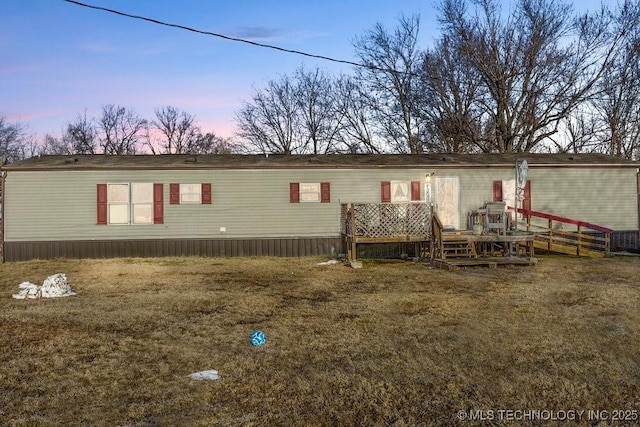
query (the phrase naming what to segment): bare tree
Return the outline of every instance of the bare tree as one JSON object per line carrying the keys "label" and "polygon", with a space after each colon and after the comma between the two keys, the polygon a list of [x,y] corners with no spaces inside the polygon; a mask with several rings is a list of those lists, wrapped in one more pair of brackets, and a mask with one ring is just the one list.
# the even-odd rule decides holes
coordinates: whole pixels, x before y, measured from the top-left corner
{"label": "bare tree", "polygon": [[617,26],[617,30],[622,34],[622,42],[612,58],[611,66],[598,83],[598,92],[589,106],[596,114],[602,124],[602,130],[599,134],[601,143],[600,151],[616,156],[632,159],[639,155],[640,148],[640,93],[640,2],[634,1],[625,1],[613,15]]}
{"label": "bare tree", "polygon": [[432,152],[472,152],[477,150],[483,140],[482,129],[482,111],[478,106],[478,100],[482,99],[483,93],[482,81],[479,75],[471,68],[462,63],[448,37],[444,36],[440,39],[432,49],[425,52],[421,70],[420,103],[420,113],[425,122],[422,139],[425,146],[425,151]]}
{"label": "bare tree", "polygon": [[341,75],[334,81],[335,101],[335,108],[336,120],[340,125],[340,131],[338,135],[342,146],[346,147],[346,151],[350,153],[380,153],[384,151],[384,145],[378,141],[374,133],[373,124],[375,119],[371,103],[364,92],[362,87],[353,77],[346,75]]}
{"label": "bare tree", "polygon": [[14,123],[9,123],[4,116],[0,116],[0,155],[3,163],[8,163],[23,159],[29,156],[29,147],[31,139],[27,132],[26,126],[18,122]]}
{"label": "bare tree", "polygon": [[[479,147],[486,152],[533,152],[544,140],[557,133],[561,124],[575,108],[593,96],[595,84],[610,67],[613,54],[616,50],[620,39],[620,32],[611,31],[611,21],[603,11],[575,17],[570,4],[557,0],[518,0],[512,13],[505,19],[498,0],[443,0],[440,9],[440,21],[444,28],[444,35],[455,44],[455,51],[459,58],[482,79],[484,90],[476,105],[481,108],[482,116],[477,119],[483,130]],[[476,6],[473,12],[468,11],[469,2]]]}
{"label": "bare tree", "polygon": [[332,79],[324,72],[318,68],[308,71],[301,67],[295,73],[294,77],[297,88],[298,110],[300,117],[300,132],[306,139],[304,143],[305,151],[315,154],[322,154],[335,153],[340,151],[338,136],[340,129],[340,117],[336,115],[335,98]]}
{"label": "bare tree", "polygon": [[255,90],[252,99],[244,104],[242,108],[236,113],[237,131],[237,136],[248,145],[247,150],[262,153],[285,154],[297,154],[304,145],[300,131],[300,116],[298,112],[299,106],[295,84],[289,76],[282,76],[277,80],[268,81],[266,88],[262,90]]}
{"label": "bare tree", "polygon": [[419,153],[423,151],[422,144],[418,137],[421,133],[417,98],[418,72],[421,55],[417,47],[420,19],[417,15],[407,17],[402,16],[392,34],[381,24],[377,24],[362,36],[356,39],[354,45],[356,53],[364,67],[357,68],[357,76],[366,86],[371,95],[371,103],[376,115],[376,123],[379,127],[380,134],[389,142],[393,151],[400,152]]}
{"label": "bare tree", "polygon": [[199,149],[197,147],[201,132],[199,127],[195,124],[195,116],[171,106],[166,106],[155,110],[155,118],[151,123],[153,128],[159,133],[160,137],[148,145],[153,154],[192,154]]}
{"label": "bare tree", "polygon": [[595,117],[592,107],[586,103],[577,107],[567,118],[560,122],[558,133],[550,136],[547,140],[543,141],[539,145],[541,149],[550,152],[577,153],[592,153],[601,151],[601,145],[597,136],[602,133],[602,122]]}
{"label": "bare tree", "polygon": [[190,154],[231,154],[239,152],[239,148],[235,142],[230,138],[226,138],[215,135],[212,131],[205,134],[199,134],[197,139]]}
{"label": "bare tree", "polygon": [[69,155],[74,154],[68,141],[65,139],[65,135],[59,138],[57,138],[47,133],[43,138],[43,139],[38,149],[38,154],[43,155]]}
{"label": "bare tree", "polygon": [[96,133],[97,133],[95,123],[92,119],[87,118],[86,109],[83,115],[78,115],[75,122],[71,122],[67,123],[66,131],[63,136],[62,139],[65,144],[69,146],[68,150],[70,154],[95,154],[97,146]]}
{"label": "bare tree", "polygon": [[96,154],[97,148],[97,132],[95,120],[88,118],[86,110],[83,114],[79,114],[74,122],[68,122],[65,127],[62,134],[59,138],[53,136],[49,134],[45,135],[39,149],[40,154],[53,154],[62,155],[85,154]]}
{"label": "bare tree", "polygon": [[98,120],[98,136],[99,144],[103,154],[108,155],[113,155],[136,154],[140,149],[147,130],[147,121],[132,110],[128,110],[123,107],[111,104],[103,107],[102,115]]}

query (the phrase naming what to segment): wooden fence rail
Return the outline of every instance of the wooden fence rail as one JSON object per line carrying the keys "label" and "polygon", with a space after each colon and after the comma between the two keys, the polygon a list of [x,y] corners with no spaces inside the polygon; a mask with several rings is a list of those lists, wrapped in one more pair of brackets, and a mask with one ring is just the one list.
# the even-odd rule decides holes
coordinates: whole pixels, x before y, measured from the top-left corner
{"label": "wooden fence rail", "polygon": [[[518,208],[517,212],[525,216],[526,231],[535,231],[535,237],[536,247],[550,251],[581,256],[599,256],[608,255],[610,251],[611,229],[587,222],[535,211]],[[532,218],[546,219],[546,226],[532,224]],[[563,230],[565,224],[576,226],[576,231]],[[512,206],[508,209],[515,210]]]}

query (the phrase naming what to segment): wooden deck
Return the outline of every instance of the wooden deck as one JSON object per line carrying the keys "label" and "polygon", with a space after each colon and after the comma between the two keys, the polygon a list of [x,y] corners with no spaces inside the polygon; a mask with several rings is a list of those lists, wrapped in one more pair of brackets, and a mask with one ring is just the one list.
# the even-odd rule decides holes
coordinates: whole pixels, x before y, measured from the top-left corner
{"label": "wooden deck", "polygon": [[467,266],[486,266],[491,268],[501,265],[531,265],[536,264],[537,260],[534,256],[534,234],[526,232],[509,232],[505,234],[489,233],[476,234],[472,231],[435,231],[434,236],[431,258],[432,265],[440,268],[451,269]]}
{"label": "wooden deck", "polygon": [[535,237],[534,233],[525,231],[508,231],[501,229],[494,231],[453,230],[449,231],[444,229],[438,216],[434,214],[432,220],[431,247],[431,261],[434,266],[447,269],[453,269],[465,266],[486,266],[491,268],[501,265],[533,265],[538,261],[534,256],[534,243]]}
{"label": "wooden deck", "polygon": [[361,244],[390,243],[410,243],[419,248],[428,245],[430,238],[431,206],[423,202],[412,202],[410,203],[349,203],[341,205],[341,234],[346,244],[348,260],[352,262],[356,261],[357,245]]}
{"label": "wooden deck", "polygon": [[[376,243],[414,243],[416,252],[423,258],[429,259],[434,266],[450,269],[466,266],[486,266],[491,268],[500,265],[536,265],[535,249],[586,256],[605,256],[609,251],[611,230],[589,223],[528,210],[518,209],[525,217],[519,229],[515,229],[510,217],[513,213],[505,209],[504,203],[488,203],[485,208],[469,213],[469,224],[482,226],[475,230],[446,230],[435,212],[426,203],[382,204],[363,204],[350,203],[342,205],[341,220],[342,237],[347,244],[347,257],[350,262],[356,262],[357,244]],[[533,217],[546,219],[548,223],[546,227],[534,227],[531,222]],[[576,231],[562,230],[558,225],[575,225]]]}
{"label": "wooden deck", "polygon": [[470,247],[470,251],[476,258],[480,256],[515,256],[534,257],[534,241],[535,237],[534,233],[517,231],[518,232],[507,232],[507,234],[490,233],[474,234],[473,231],[464,230],[462,231],[444,231],[441,235],[441,249],[435,253],[444,259],[451,256],[446,249],[454,243],[467,243]]}
{"label": "wooden deck", "polygon": [[479,266],[491,268],[495,268],[500,265],[517,265],[528,266],[536,264],[538,260],[535,258],[526,258],[511,256],[507,257],[484,257],[472,259],[467,258],[447,259],[434,259],[431,264],[435,267],[450,270],[455,270],[464,267],[477,267]]}

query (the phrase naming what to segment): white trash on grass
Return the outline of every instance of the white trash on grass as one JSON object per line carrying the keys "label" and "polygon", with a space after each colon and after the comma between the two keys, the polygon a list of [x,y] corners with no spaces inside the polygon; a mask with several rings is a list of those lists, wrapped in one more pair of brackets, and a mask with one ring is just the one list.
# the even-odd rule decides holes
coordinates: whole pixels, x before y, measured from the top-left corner
{"label": "white trash on grass", "polygon": [[341,261],[335,260],[327,260],[329,261],[321,262],[317,263],[317,265],[334,265],[339,263]]}
{"label": "white trash on grass", "polygon": [[23,282],[18,285],[20,290],[17,294],[13,294],[12,297],[18,299],[54,298],[72,296],[77,294],[71,288],[68,282],[66,275],[62,273],[58,273],[50,276],[45,279],[41,287],[30,282]]}
{"label": "white trash on grass", "polygon": [[40,286],[29,282],[23,282],[18,285],[20,290],[18,294],[13,294],[13,298],[17,299],[34,298],[38,298],[40,295]]}
{"label": "white trash on grass", "polygon": [[219,379],[219,376],[217,370],[205,370],[207,371],[202,371],[190,374],[189,377],[195,380],[215,380]]}

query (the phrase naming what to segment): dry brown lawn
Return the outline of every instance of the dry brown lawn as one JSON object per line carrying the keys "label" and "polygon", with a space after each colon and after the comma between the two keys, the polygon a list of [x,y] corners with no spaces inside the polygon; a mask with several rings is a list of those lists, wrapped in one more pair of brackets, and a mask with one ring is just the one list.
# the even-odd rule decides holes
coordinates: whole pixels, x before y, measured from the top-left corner
{"label": "dry brown lawn", "polygon": [[[570,257],[544,257],[532,267],[471,268],[448,272],[412,262],[368,261],[361,270],[340,265],[318,266],[323,259],[197,258],[32,261],[0,265],[0,424],[9,426],[88,425],[174,426],[249,425],[554,425],[595,424],[594,413],[610,422],[614,414],[638,418],[640,409],[640,258],[579,259]],[[23,280],[39,284],[53,273],[65,273],[78,296],[56,299],[16,300],[11,297]],[[188,374],[214,368],[221,374],[218,381],[195,381]],[[267,334],[267,345],[253,348],[248,337],[257,328]],[[543,419],[551,416],[576,418],[570,422]],[[460,420],[460,412],[477,420]]]}

